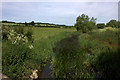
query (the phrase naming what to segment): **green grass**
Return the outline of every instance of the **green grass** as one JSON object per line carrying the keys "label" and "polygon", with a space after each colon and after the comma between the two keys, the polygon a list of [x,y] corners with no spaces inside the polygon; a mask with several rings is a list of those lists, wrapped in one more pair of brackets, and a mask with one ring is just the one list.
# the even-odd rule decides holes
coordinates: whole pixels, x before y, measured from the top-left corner
{"label": "green grass", "polygon": [[120,51],[120,36],[119,38],[120,34],[120,29],[110,28],[103,28],[105,29],[96,30],[87,34],[86,34],[79,36],[79,41],[82,49],[88,52],[84,53],[84,54],[88,55],[86,54],[90,53],[89,57],[87,57],[85,61],[84,61],[88,67],[84,66],[88,69],[86,73],[83,74],[89,73],[88,74],[91,76],[87,76],[90,78],[93,77],[93,79],[97,77],[95,76],[99,76],[99,78],[112,79],[112,78],[117,79],[115,78],[120,78],[120,73],[119,75],[120,69],[119,70],[120,64],[119,66],[120,62],[120,53],[119,55]]}
{"label": "green grass", "polygon": [[32,61],[36,61],[34,62],[38,65],[36,66],[42,66],[38,64],[40,64],[40,63],[44,65],[46,65],[42,63],[47,63],[47,61],[51,60],[51,58],[53,54],[53,49],[55,46],[56,42],[57,42],[66,37],[69,36],[76,31],[73,27],[73,29],[69,29],[61,28],[63,29],[57,28],[33,28],[33,33],[34,41],[33,43],[34,49],[33,49],[35,53],[34,52],[35,59]]}
{"label": "green grass", "polygon": [[[44,66],[51,60],[53,53],[53,48],[54,48],[57,41],[59,41],[64,38],[71,35],[76,31],[75,28],[68,29],[66,28],[48,28],[30,27],[5,27],[4,25],[3,29],[3,33],[5,37],[2,42],[3,58],[2,63],[3,61],[3,66],[2,64],[3,69],[3,73],[12,79],[17,79],[28,78],[30,75],[32,71],[32,70],[37,69],[41,71]],[[18,33],[16,34],[22,34],[26,35],[28,39],[28,43],[22,44],[23,43],[18,44],[20,45],[14,44],[13,45],[9,39],[7,39],[7,35],[8,35],[10,30],[14,30],[13,29]],[[33,45],[33,49],[29,49],[28,45]],[[31,35],[32,33],[32,37]],[[18,69],[20,70],[17,70]]]}
{"label": "green grass", "polygon": [[101,79],[103,78],[108,79],[113,79],[111,78],[117,79],[115,78],[120,78],[120,73],[119,75],[120,69],[119,70],[120,64],[120,29],[117,29],[113,30],[113,28],[112,28],[105,30],[103,29],[101,33],[101,29],[97,29],[92,32],[83,34],[81,34],[77,37],[69,37],[64,39],[60,41],[56,47],[56,51],[55,52],[56,54],[52,61],[52,65],[53,75],[54,73],[57,78],[67,78],[69,79],[74,78],[89,79],[93,79],[98,78],[96,76]]}
{"label": "green grass", "polygon": [[76,29],[74,28],[43,28],[39,27],[41,28],[37,27],[34,27],[32,28],[34,33],[33,34],[35,41],[38,40],[42,39],[43,38],[49,39],[50,37],[59,35],[60,34],[64,32],[71,32],[69,33],[76,31]]}
{"label": "green grass", "polygon": [[[119,71],[120,73],[120,68],[119,70],[120,64],[120,53],[119,55],[120,49],[120,30],[115,28],[111,28],[97,29],[91,32],[82,34],[83,33],[76,32],[76,28],[52,28],[32,27],[25,27],[21,28],[13,27],[6,27],[8,28],[3,27],[3,33],[5,37],[3,40],[2,46],[3,54],[3,61],[2,59],[3,65],[3,73],[9,77],[13,79],[21,79],[26,77],[28,78],[32,71],[32,70],[37,69],[41,71],[44,66],[52,60],[52,65],[51,67],[53,71],[53,74],[58,78],[69,78],[67,79],[76,78],[89,78],[93,79],[97,76],[98,76],[102,78],[109,78],[107,77],[114,78],[119,78],[120,76]],[[28,39],[28,43],[24,44],[20,43],[20,45],[12,44],[10,40],[5,38],[7,38],[6,34],[9,34],[9,29],[14,29],[17,33],[26,35]],[[28,45],[33,45],[33,49],[29,49]],[[55,56],[53,58],[53,51],[55,52]]]}

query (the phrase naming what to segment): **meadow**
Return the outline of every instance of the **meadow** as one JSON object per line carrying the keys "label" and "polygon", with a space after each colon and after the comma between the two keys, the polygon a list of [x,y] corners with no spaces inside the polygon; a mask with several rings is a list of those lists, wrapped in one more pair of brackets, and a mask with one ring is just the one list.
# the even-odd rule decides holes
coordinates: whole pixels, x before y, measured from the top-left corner
{"label": "meadow", "polygon": [[50,69],[52,69],[52,73],[51,77],[56,78],[64,78],[71,79],[75,78],[84,79],[100,79],[104,78],[106,79],[119,78],[120,76],[119,72],[120,72],[119,66],[120,62],[120,29],[116,28],[108,27],[106,27],[102,29],[94,29],[93,31],[86,33],[82,33],[78,31],[77,32],[75,28],[63,28],[35,27],[17,27],[3,26],[2,30],[3,30],[2,51],[2,68],[3,74],[7,75],[9,78],[14,79],[20,79],[29,78],[32,73],[32,71],[37,69],[40,73],[43,69],[48,63],[52,62],[51,63]]}

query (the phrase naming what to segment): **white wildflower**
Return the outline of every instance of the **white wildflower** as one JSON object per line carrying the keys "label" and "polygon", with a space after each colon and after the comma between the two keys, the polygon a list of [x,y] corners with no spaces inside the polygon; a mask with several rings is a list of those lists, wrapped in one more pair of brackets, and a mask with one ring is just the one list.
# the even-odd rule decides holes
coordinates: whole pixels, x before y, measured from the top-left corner
{"label": "white wildflower", "polygon": [[29,45],[29,48],[32,49],[34,48],[33,45]]}
{"label": "white wildflower", "polygon": [[38,77],[38,73],[37,75],[38,70],[33,70],[31,75],[30,76],[31,79],[37,79]]}
{"label": "white wildflower", "polygon": [[[7,35],[9,40],[13,43],[11,44],[22,44],[20,43],[24,44],[28,43],[28,39],[24,34],[20,34],[14,31],[15,30],[10,30],[9,33],[9,35]],[[31,50],[33,47],[34,46],[30,46]]]}
{"label": "white wildflower", "polygon": [[22,39],[24,36],[22,33],[21,35]]}
{"label": "white wildflower", "polygon": [[7,35],[9,40],[10,38],[11,40],[11,36],[9,35]]}

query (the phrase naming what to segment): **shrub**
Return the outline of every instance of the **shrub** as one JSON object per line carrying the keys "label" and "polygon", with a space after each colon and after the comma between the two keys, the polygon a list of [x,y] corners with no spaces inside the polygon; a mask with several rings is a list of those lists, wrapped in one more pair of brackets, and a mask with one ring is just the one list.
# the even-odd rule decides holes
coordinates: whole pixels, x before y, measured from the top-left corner
{"label": "shrub", "polygon": [[118,28],[118,21],[114,20],[110,20],[106,25],[106,27],[113,27]]}
{"label": "shrub", "polygon": [[3,58],[2,62],[3,64],[2,63],[3,69],[3,74],[5,74],[10,77],[10,78],[15,79],[22,77],[22,73],[24,72],[24,67],[26,66],[23,66],[23,65],[25,61],[26,60],[30,59],[31,55],[31,48],[30,50],[27,44],[22,44],[16,45],[18,44],[13,44],[9,41],[6,42],[3,42],[3,45],[4,43],[2,50],[3,48],[2,57],[3,55],[2,59]]}
{"label": "shrub", "polygon": [[105,25],[104,23],[100,23],[98,24],[97,25],[98,29],[102,29],[106,26]]}
{"label": "shrub", "polygon": [[[25,74],[26,72],[24,71],[29,70],[28,72],[30,76],[30,70],[31,66],[30,68],[31,65],[28,66],[30,67],[27,66],[26,61],[30,60],[31,59],[33,55],[32,50],[33,47],[32,44],[29,38],[32,37],[33,36],[30,36],[28,39],[28,34],[27,36],[23,34],[25,34],[25,30],[24,32],[23,29],[19,29],[21,30],[14,28],[3,28],[6,29],[2,31],[7,31],[4,33],[8,33],[6,35],[6,40],[4,37],[3,39],[2,43],[3,41],[2,52],[3,50],[2,54],[3,53],[2,57],[3,55],[2,60],[3,74],[4,74],[11,78],[12,79],[19,79],[25,76],[29,76]],[[33,34],[29,34],[31,35]]]}
{"label": "shrub", "polygon": [[120,66],[120,53],[119,55],[120,51],[119,49],[118,51],[114,52],[115,51],[111,51],[107,52],[109,51],[101,53],[98,57],[94,63],[96,63],[93,65],[96,65],[95,69],[99,72],[99,76],[102,78],[107,79],[116,79],[120,78],[120,72],[119,74],[120,70],[119,68]]}

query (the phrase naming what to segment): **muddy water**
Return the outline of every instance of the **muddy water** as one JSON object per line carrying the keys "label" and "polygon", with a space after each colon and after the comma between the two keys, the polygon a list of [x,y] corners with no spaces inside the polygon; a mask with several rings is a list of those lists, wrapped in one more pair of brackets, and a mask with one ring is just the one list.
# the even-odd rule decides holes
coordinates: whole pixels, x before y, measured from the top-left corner
{"label": "muddy water", "polygon": [[47,79],[51,78],[51,76],[52,70],[50,69],[51,63],[50,63],[46,64],[46,66],[42,69],[43,70],[38,73],[38,79],[36,80],[44,80],[46,77],[46,79],[49,78]]}
{"label": "muddy water", "polygon": [[[52,70],[50,68],[51,64],[52,65],[50,61],[42,70],[43,71],[38,72],[38,79],[36,80],[44,80],[46,77],[46,79],[53,78],[52,76],[51,78]],[[53,56],[54,58],[55,54],[53,51]]]}
{"label": "muddy water", "polygon": [[[42,70],[43,71],[38,72],[38,79],[36,80],[44,80],[46,77],[46,79],[53,78],[52,76],[51,78],[52,70],[50,69],[51,63],[50,61]],[[55,53],[53,53],[53,58],[55,55]]]}
{"label": "muddy water", "polygon": [[51,74],[52,70],[50,69],[51,63],[50,63],[46,65],[43,70],[41,74],[40,78],[51,78]]}

